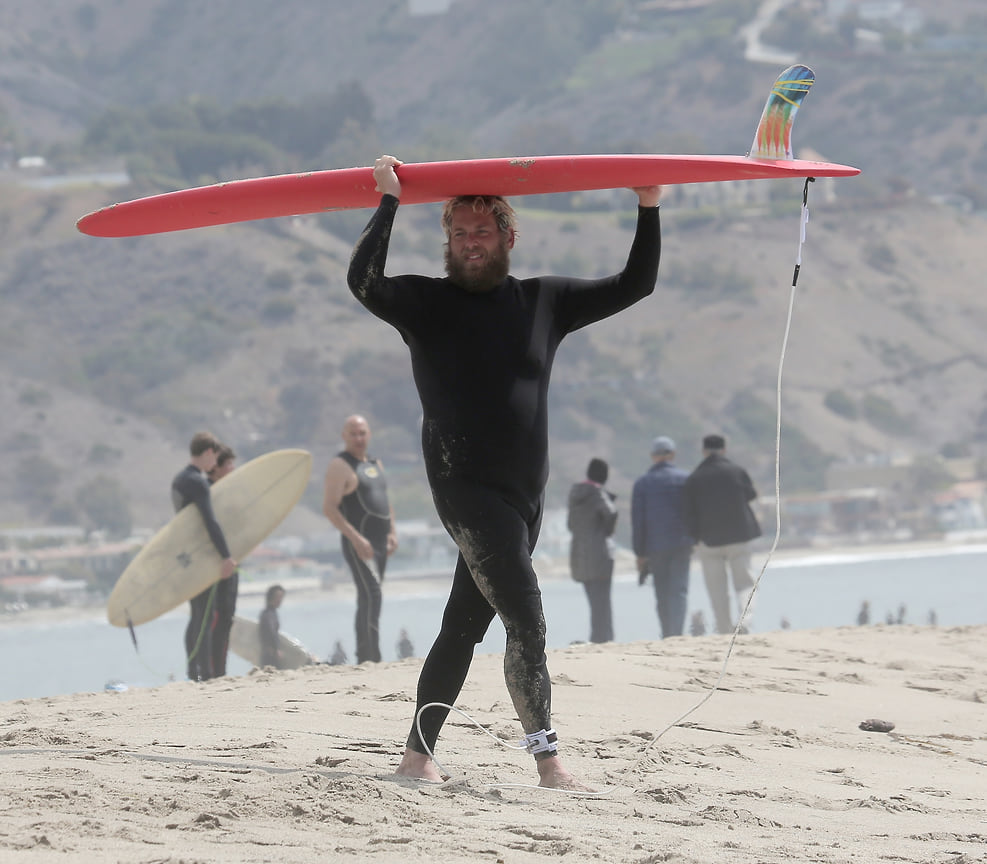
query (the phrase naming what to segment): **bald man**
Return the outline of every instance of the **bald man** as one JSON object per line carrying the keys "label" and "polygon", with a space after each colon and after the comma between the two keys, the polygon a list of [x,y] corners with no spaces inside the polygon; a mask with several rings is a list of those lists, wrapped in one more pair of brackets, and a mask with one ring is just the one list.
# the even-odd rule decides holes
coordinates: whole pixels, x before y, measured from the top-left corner
{"label": "bald man", "polygon": [[351,570],[357,592],[357,607],[355,621],[357,663],[380,662],[379,620],[382,602],[381,586],[388,557],[396,550],[398,544],[392,508],[389,503],[383,464],[368,454],[370,429],[365,417],[352,415],[345,420],[342,431],[343,449],[329,464],[325,478],[323,512],[340,533],[343,556]]}

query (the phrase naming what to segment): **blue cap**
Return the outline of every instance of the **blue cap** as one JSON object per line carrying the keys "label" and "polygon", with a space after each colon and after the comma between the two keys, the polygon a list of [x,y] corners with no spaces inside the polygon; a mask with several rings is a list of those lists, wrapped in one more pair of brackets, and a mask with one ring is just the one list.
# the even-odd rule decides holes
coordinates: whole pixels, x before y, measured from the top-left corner
{"label": "blue cap", "polygon": [[651,454],[654,455],[672,453],[676,452],[675,442],[669,436],[658,436],[652,441]]}

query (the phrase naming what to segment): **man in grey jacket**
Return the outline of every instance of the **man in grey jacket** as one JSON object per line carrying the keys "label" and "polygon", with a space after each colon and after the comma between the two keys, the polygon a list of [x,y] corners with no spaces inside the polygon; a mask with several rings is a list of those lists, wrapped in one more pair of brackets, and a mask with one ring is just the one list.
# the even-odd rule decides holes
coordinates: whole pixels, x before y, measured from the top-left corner
{"label": "man in grey jacket", "polygon": [[590,641],[595,643],[613,641],[611,592],[614,557],[614,544],[612,537],[618,516],[614,494],[604,488],[608,475],[608,465],[603,459],[593,458],[589,463],[585,480],[573,485],[569,493],[568,527],[572,534],[570,553],[570,567],[572,579],[583,584],[590,607]]}

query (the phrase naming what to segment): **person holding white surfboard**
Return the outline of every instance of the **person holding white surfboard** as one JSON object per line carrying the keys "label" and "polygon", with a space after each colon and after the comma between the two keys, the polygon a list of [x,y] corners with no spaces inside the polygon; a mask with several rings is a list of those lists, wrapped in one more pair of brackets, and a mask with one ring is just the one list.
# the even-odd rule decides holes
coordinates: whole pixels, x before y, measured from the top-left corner
{"label": "person holding white surfboard", "polygon": [[282,660],[279,641],[279,632],[280,624],[278,611],[285,595],[285,590],[279,583],[268,587],[265,599],[265,607],[258,618],[258,636],[260,644],[260,653],[259,664],[260,668],[271,667],[278,669],[282,669]]}
{"label": "person holding white surfboard", "polygon": [[[192,503],[198,508],[210,538],[221,558],[220,579],[229,579],[236,571],[237,563],[231,556],[223,531],[215,517],[212,507],[208,474],[215,466],[221,442],[209,432],[198,432],[190,441],[190,463],[172,480],[171,495],[176,513]],[[185,632],[185,644],[188,661],[188,677],[195,682],[213,678],[209,620],[216,592],[215,585],[190,599],[190,620]]]}
{"label": "person holding white surfboard", "polygon": [[381,662],[379,623],[382,604],[382,584],[388,557],[396,550],[398,543],[393,510],[388,500],[386,479],[382,463],[368,454],[370,427],[365,418],[359,415],[352,415],[345,420],[342,431],[344,449],[330,461],[325,478],[323,512],[340,533],[343,556],[350,568],[357,592],[357,607],[355,616],[356,662]]}
{"label": "person holding white surfboard", "polygon": [[352,293],[372,313],[396,328],[409,348],[414,376],[423,409],[422,442],[426,470],[438,514],[460,551],[440,631],[424,663],[419,681],[416,713],[398,774],[433,781],[443,780],[432,754],[441,728],[464,683],[473,654],[496,613],[506,626],[505,679],[525,733],[524,746],[534,757],[542,787],[585,789],[563,766],[558,755],[558,736],[551,726],[551,686],[545,653],[545,618],[531,557],[540,527],[548,470],[547,395],[551,367],[557,347],[567,333],[619,312],[654,292],[660,256],[659,186],[638,187],[638,225],[624,271],[598,280],[549,277],[519,280],[509,275],[509,254],[517,238],[515,212],[502,197],[464,196],[448,200],[442,213],[447,278],[384,275],[390,234],[401,196],[400,160],[384,155],[376,160],[373,175],[382,200],[353,251],[347,280]]}

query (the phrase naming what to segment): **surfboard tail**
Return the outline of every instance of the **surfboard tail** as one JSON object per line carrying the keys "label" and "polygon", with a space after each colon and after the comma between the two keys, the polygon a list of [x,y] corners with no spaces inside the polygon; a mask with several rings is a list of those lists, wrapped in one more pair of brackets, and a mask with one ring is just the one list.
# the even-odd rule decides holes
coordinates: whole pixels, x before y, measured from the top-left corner
{"label": "surfboard tail", "polygon": [[793,65],[781,73],[775,81],[764,107],[748,157],[756,159],[787,160],[794,159],[791,141],[792,128],[797,111],[814,82],[815,78],[813,71],[804,65]]}

